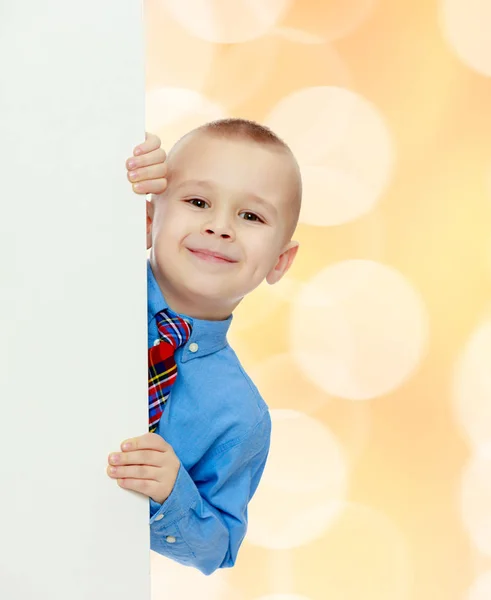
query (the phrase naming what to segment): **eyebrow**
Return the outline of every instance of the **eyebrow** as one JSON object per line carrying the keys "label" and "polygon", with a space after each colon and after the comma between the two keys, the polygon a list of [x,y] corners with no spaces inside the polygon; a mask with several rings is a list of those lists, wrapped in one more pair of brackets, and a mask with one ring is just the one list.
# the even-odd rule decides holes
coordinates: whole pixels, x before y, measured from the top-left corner
{"label": "eyebrow", "polygon": [[214,189],[213,182],[206,180],[199,180],[183,179],[180,183],[176,184],[175,189],[177,191],[184,187],[190,186],[194,186],[203,187],[209,189]]}
{"label": "eyebrow", "polygon": [[[216,189],[216,186],[213,181],[207,180],[202,180],[188,179],[182,181],[175,186],[175,191],[179,190],[184,187],[191,186],[195,186],[212,190]],[[275,217],[278,212],[275,206],[263,198],[255,194],[247,193],[246,195],[248,199],[253,201],[262,206],[266,209],[272,212]]]}

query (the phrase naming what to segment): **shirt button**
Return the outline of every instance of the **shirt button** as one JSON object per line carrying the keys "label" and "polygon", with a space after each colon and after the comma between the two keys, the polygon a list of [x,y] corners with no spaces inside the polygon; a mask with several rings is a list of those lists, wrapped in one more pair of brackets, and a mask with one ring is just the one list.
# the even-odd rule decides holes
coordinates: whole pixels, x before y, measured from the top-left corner
{"label": "shirt button", "polygon": [[155,519],[155,521],[159,521],[163,519],[165,517],[163,516],[165,515],[162,514],[158,515]]}
{"label": "shirt button", "polygon": [[190,352],[195,353],[197,352],[199,348],[198,344],[193,342],[193,343],[190,344],[189,347]]}
{"label": "shirt button", "polygon": [[153,346],[155,346],[159,345],[161,340],[160,339],[156,339],[153,344]]}
{"label": "shirt button", "polygon": [[167,536],[166,539],[167,542],[170,543],[174,543],[176,542],[176,538],[172,536]]}

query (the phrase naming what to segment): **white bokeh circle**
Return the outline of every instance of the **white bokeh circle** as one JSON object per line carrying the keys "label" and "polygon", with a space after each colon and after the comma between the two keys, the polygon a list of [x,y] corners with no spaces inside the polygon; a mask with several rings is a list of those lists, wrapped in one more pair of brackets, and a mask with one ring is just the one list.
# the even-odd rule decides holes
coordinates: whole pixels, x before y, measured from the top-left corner
{"label": "white bokeh circle", "polygon": [[[290,269],[280,281],[270,287],[272,294],[278,296],[285,302],[291,303],[308,281],[306,275],[326,266],[326,256],[329,256],[329,264],[345,260],[347,256],[361,256],[369,260],[379,261],[386,255],[387,235],[387,223],[384,215],[378,210],[367,215],[362,219],[350,223],[341,228],[330,228],[328,235],[323,228],[316,229],[300,227],[295,233],[293,238],[300,242],[300,251],[293,269]],[[318,251],[322,246],[322,254]],[[301,273],[306,274],[300,278]]]}
{"label": "white bokeh circle", "polygon": [[146,129],[161,136],[163,147],[167,149],[181,137],[196,127],[213,120],[222,118],[226,116],[222,107],[210,101],[199,92],[189,89],[166,86],[149,92],[146,97]]}
{"label": "white bokeh circle", "polygon": [[487,0],[440,0],[440,20],[443,33],[452,49],[464,64],[482,75],[491,76],[491,2]]}
{"label": "white bokeh circle", "polygon": [[425,352],[428,334],[428,317],[421,297],[402,274],[389,266],[366,260],[350,260],[335,264],[321,271],[306,284],[292,304],[290,324],[290,340],[291,352],[302,371],[317,385],[332,395],[354,400],[365,400],[393,391],[410,376],[419,364]]}
{"label": "white bokeh circle", "polygon": [[331,86],[319,86],[298,90],[281,100],[266,118],[266,124],[289,144],[300,165],[304,187],[303,201],[300,222],[311,225],[322,226],[338,225],[359,218],[373,209],[388,185],[393,169],[395,151],[390,133],[382,116],[375,106],[356,93],[343,88]]}
{"label": "white bokeh circle", "polygon": [[348,481],[347,465],[341,446],[328,429],[319,421],[302,413],[292,410],[272,409],[273,428],[270,453],[261,483],[249,506],[249,517],[248,543],[270,549],[291,549],[308,543],[322,535],[335,519],[345,498]]}
{"label": "white bokeh circle", "polygon": [[484,451],[473,455],[463,472],[461,494],[461,509],[463,522],[472,541],[479,551],[491,558],[491,452]]}
{"label": "white bokeh circle", "polygon": [[186,29],[195,36],[213,43],[238,43],[257,38],[265,34],[275,26],[289,8],[291,0],[230,0],[161,0],[175,19]]}
{"label": "white bokeh circle", "polygon": [[342,446],[346,460],[353,465],[362,454],[368,442],[371,428],[371,415],[369,407],[362,403],[347,403],[331,397],[305,377],[290,353],[271,355],[250,367],[248,372],[269,407],[275,409],[285,409],[298,410],[300,397],[303,413],[321,418],[328,423],[330,430]]}
{"label": "white bokeh circle", "polygon": [[491,597],[491,571],[487,571],[479,575],[478,577],[471,586],[466,596],[465,600],[489,600]]}
{"label": "white bokeh circle", "polygon": [[471,336],[457,364],[454,381],[454,402],[457,419],[465,434],[474,447],[486,446],[491,447],[491,329],[491,319],[482,323]]}

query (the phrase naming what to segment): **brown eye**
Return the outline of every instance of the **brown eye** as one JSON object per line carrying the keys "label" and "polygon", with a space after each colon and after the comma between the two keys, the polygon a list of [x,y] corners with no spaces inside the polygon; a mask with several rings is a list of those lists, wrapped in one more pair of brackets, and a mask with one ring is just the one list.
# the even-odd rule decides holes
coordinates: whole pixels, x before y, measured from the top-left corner
{"label": "brown eye", "polygon": [[186,201],[188,202],[188,203],[199,208],[205,208],[207,207],[207,203],[203,200],[198,198],[193,198]]}
{"label": "brown eye", "polygon": [[255,214],[250,212],[244,212],[242,213],[241,214],[242,218],[245,220],[253,222],[263,222],[262,219]]}

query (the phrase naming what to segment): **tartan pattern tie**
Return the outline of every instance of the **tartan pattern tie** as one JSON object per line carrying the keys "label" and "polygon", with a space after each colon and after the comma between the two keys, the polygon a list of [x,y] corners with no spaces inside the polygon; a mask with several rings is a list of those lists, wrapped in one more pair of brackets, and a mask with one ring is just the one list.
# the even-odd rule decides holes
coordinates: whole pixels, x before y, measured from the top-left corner
{"label": "tartan pattern tie", "polygon": [[192,326],[192,321],[180,317],[168,308],[156,314],[156,319],[160,340],[148,351],[149,407],[149,432],[155,432],[163,412],[163,408],[170,395],[171,387],[175,383],[177,375],[177,366],[174,356],[175,351],[187,342],[191,334]]}

